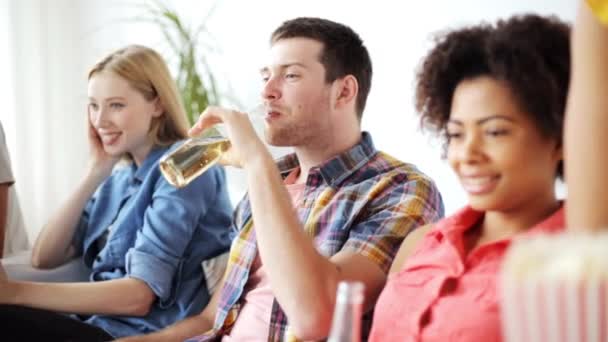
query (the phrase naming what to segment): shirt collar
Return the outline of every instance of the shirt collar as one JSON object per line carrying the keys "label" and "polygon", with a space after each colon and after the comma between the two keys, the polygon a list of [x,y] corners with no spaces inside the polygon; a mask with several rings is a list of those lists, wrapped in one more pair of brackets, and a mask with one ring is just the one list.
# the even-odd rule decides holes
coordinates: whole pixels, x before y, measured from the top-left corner
{"label": "shirt collar", "polygon": [[[440,222],[437,231],[445,235],[449,234],[462,235],[483,217],[484,213],[473,209],[469,205],[454,214]],[[535,235],[541,233],[549,233],[562,230],[564,227],[564,210],[563,203],[560,203],[560,208],[541,221],[539,222],[529,229],[516,235],[521,236]]]}
{"label": "shirt collar", "polygon": [[133,175],[133,179],[138,181],[142,183],[146,176],[153,167],[157,167],[158,163],[157,163],[160,158],[167,150],[170,146],[154,146],[151,150],[140,167],[137,167],[134,161],[131,164],[131,171]]}
{"label": "shirt collar", "polygon": [[[321,176],[327,184],[334,186],[338,185],[371,159],[377,153],[370,134],[366,132],[362,132],[360,141],[350,149],[315,167],[311,170],[311,174],[318,170]],[[291,153],[279,159],[277,163],[279,170],[284,177],[290,172],[299,166],[299,162],[295,153]]]}

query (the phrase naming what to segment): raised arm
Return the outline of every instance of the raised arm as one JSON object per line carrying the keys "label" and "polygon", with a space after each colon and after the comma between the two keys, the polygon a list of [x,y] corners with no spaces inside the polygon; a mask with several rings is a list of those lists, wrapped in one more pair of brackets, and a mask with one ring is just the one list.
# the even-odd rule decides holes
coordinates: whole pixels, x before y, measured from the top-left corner
{"label": "raised arm", "polygon": [[568,199],[566,205],[568,226],[574,229],[586,229],[597,230],[608,226],[608,156],[605,151],[608,145],[608,25],[602,25],[592,13],[586,3],[581,1],[573,32],[572,51],[572,74],[568,100],[565,133],[565,165],[568,188]]}
{"label": "raised arm", "polygon": [[72,247],[72,238],[77,228],[87,202],[93,195],[98,186],[110,175],[113,167],[118,159],[110,156],[104,152],[102,145],[97,134],[89,122],[89,141],[91,153],[91,160],[85,176],[64,204],[54,214],[40,232],[33,247],[31,263],[36,268],[51,268],[59,266],[74,256],[76,252]]}
{"label": "raised arm", "polygon": [[59,266],[74,256],[76,252],[71,243],[86,204],[90,199],[96,189],[107,176],[101,175],[92,169],[87,174],[67,200],[45,225],[39,234],[33,248],[31,260],[32,266],[39,268],[51,268]]}

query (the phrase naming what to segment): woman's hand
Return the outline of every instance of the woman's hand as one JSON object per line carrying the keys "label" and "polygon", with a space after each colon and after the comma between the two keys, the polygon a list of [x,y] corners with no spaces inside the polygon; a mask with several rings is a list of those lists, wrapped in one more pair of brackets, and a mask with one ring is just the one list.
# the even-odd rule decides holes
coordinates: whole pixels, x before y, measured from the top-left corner
{"label": "woman's hand", "polygon": [[110,175],[114,166],[119,161],[120,157],[110,155],[105,151],[100,137],[97,131],[91,122],[91,116],[89,115],[87,120],[88,128],[88,138],[90,150],[90,157],[89,172],[96,174],[99,178],[104,179]]}

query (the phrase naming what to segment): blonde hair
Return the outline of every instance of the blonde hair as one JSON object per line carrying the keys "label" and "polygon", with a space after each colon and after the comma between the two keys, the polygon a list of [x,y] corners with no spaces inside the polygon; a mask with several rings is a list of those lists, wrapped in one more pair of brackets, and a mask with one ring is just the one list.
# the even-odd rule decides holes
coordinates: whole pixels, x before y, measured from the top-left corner
{"label": "blonde hair", "polygon": [[88,73],[88,79],[102,72],[111,72],[125,80],[148,101],[158,98],[163,109],[163,115],[153,119],[149,132],[154,144],[164,146],[169,145],[179,140],[186,138],[189,125],[181,96],[164,60],[156,51],[147,47],[138,45],[130,45],[112,53],[94,65]]}

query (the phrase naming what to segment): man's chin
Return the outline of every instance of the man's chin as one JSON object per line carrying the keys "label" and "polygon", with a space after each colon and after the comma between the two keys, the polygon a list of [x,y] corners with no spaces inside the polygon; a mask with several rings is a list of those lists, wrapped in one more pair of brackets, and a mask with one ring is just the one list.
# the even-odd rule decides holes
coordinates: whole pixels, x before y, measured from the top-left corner
{"label": "man's chin", "polygon": [[282,134],[274,134],[267,132],[265,132],[265,139],[266,143],[272,146],[279,147],[288,147],[293,146],[293,139],[291,139],[287,136]]}

